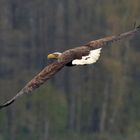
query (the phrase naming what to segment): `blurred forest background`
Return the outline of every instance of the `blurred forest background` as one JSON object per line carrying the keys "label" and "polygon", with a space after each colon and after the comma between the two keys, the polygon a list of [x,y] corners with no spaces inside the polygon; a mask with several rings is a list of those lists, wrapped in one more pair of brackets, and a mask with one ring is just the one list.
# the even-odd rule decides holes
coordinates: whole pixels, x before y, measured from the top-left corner
{"label": "blurred forest background", "polygon": [[[102,54],[98,62],[94,65],[79,67],[65,68],[52,79],[36,90],[33,94],[24,96],[8,107],[0,111],[0,140],[88,140],[139,140],[140,136],[140,47],[140,33],[132,38],[106,47],[102,50]],[[14,96],[29,80],[48,64],[53,61],[47,60],[47,54],[56,51],[61,51],[84,44],[91,40],[97,39],[105,36],[117,34],[133,29],[133,25],[135,21],[140,24],[140,0],[51,0],[0,0],[0,104]]]}

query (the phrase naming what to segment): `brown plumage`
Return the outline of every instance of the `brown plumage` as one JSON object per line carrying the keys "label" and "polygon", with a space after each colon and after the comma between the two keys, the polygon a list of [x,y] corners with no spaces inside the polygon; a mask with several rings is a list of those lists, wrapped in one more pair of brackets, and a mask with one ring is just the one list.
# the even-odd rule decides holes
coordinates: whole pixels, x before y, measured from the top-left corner
{"label": "brown plumage", "polygon": [[41,85],[47,80],[49,79],[54,75],[66,65],[69,66],[74,65],[78,65],[91,64],[96,62],[100,55],[101,48],[113,42],[132,36],[136,33],[140,31],[140,26],[139,26],[134,29],[134,30],[120,34],[120,35],[106,37],[104,38],[92,41],[82,46],[67,50],[62,53],[56,53],[50,54],[49,53],[48,58],[56,58],[57,60],[57,61],[47,66],[37,75],[29,82],[25,85],[25,87],[18,92],[12,99],[1,105],[0,104],[0,109],[1,109],[9,105],[15,101],[18,98],[24,94],[26,94],[30,93]]}

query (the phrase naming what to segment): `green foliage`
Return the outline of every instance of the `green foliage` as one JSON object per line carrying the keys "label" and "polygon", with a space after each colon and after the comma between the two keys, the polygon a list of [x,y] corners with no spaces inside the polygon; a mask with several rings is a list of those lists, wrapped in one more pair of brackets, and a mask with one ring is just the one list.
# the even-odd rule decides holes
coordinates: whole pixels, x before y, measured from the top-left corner
{"label": "green foliage", "polygon": [[60,130],[60,132],[64,130],[66,126],[67,112],[67,105],[64,93],[63,93],[52,87],[48,85],[47,84],[47,88],[45,87],[43,87],[37,91],[37,96],[34,95],[33,100],[35,107],[35,111],[38,111],[38,108],[37,106],[40,104],[40,106],[39,108],[45,110],[42,112],[45,112],[46,111],[48,119],[49,120],[51,124],[50,129],[50,133],[52,130],[52,133],[59,132]]}

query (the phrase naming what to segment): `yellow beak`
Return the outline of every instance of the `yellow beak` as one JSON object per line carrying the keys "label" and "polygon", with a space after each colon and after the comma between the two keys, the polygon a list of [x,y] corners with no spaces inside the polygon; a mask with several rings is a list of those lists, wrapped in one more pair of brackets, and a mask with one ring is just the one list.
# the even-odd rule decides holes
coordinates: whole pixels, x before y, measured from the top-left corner
{"label": "yellow beak", "polygon": [[50,54],[46,57],[49,59],[56,59],[57,58],[55,54]]}

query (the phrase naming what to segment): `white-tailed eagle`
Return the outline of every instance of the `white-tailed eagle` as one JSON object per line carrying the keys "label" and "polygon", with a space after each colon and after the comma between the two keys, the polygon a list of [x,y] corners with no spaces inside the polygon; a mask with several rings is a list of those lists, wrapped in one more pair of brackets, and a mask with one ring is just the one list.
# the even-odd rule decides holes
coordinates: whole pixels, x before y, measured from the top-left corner
{"label": "white-tailed eagle", "polygon": [[53,63],[47,66],[38,74],[30,81],[26,84],[24,88],[19,91],[12,99],[1,105],[0,104],[0,109],[1,109],[9,105],[15,101],[18,98],[24,94],[26,94],[30,93],[35,89],[37,88],[54,75],[65,66],[70,66],[83,65],[95,63],[98,59],[99,58],[102,47],[106,46],[109,44],[122,39],[127,38],[134,35],[135,34],[140,31],[140,26],[137,26],[136,28],[128,32],[127,32],[117,35],[107,37],[96,40],[91,41],[88,43],[82,46],[67,50],[62,53],[58,52],[54,52],[54,53],[48,55],[48,58],[51,59],[55,59],[57,60]]}

